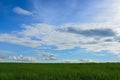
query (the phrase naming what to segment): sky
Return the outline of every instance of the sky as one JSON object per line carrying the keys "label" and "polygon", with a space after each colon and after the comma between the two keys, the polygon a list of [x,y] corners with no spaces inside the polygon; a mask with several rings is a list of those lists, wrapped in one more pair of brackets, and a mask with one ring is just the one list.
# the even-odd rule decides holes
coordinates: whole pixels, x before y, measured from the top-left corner
{"label": "sky", "polygon": [[120,1],[118,0],[0,0],[0,62],[25,62],[52,63],[71,63],[96,62],[120,62],[120,22],[119,24],[120,18],[120,4],[119,6]]}

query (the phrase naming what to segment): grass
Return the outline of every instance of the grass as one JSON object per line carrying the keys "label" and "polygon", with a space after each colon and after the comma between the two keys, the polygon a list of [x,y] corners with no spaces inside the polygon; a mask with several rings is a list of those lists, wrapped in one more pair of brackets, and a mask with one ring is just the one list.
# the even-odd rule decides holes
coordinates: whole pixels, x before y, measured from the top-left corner
{"label": "grass", "polygon": [[46,64],[30,63],[0,63],[0,80],[120,80],[120,64],[118,63],[82,63],[76,64],[78,63],[66,64],[68,63],[62,64],[63,63],[59,64],[60,63],[52,64],[48,63]]}

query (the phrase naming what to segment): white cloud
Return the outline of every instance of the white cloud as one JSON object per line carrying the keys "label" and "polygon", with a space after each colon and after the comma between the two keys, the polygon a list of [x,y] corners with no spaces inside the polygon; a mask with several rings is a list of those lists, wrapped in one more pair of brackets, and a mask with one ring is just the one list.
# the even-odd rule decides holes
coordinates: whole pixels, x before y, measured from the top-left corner
{"label": "white cloud", "polygon": [[120,17],[119,18],[120,14],[120,4],[119,6],[120,1],[118,0],[103,0],[99,2],[92,6],[92,10],[90,14],[94,14],[93,18],[92,16],[92,21],[96,21],[95,22],[97,21],[102,22],[110,22],[119,23]]}
{"label": "white cloud", "polygon": [[17,35],[9,34],[0,34],[0,42],[5,42],[19,45],[27,46],[32,47],[36,47],[41,45],[41,42],[36,40],[33,40],[27,37],[18,37]]}
{"label": "white cloud", "polygon": [[53,60],[57,60],[57,56],[56,58],[57,55],[52,53],[44,52],[38,52],[34,53],[39,55],[40,57],[41,55],[42,60],[47,60],[48,61]]}
{"label": "white cloud", "polygon": [[18,14],[27,15],[32,15],[32,12],[26,10],[19,7],[15,7],[14,9],[13,7],[13,11]]}
{"label": "white cloud", "polygon": [[[101,2],[95,5],[90,7],[87,9],[82,12],[84,13],[79,13],[79,10],[75,16],[79,18],[80,15],[84,16],[86,20],[89,19],[91,20],[91,23],[83,24],[67,24],[60,26],[55,26],[47,24],[42,24],[24,25],[24,26],[22,30],[13,34],[5,33],[7,34],[0,34],[0,42],[5,42],[19,45],[31,47],[38,48],[43,45],[53,46],[58,47],[55,49],[60,50],[62,50],[71,49],[75,47],[79,47],[84,48],[88,51],[100,52],[101,51],[106,50],[113,53],[117,55],[120,55],[120,26],[119,22],[120,20],[120,4],[119,6],[120,1],[118,0],[102,0]],[[61,21],[65,19],[63,18],[60,17],[62,19],[55,18],[58,16],[50,16],[52,17],[48,19],[48,14],[52,12],[53,15],[54,11],[46,11],[45,12],[43,8],[43,13],[41,13],[41,5],[39,8],[39,2],[38,4],[35,0],[36,4],[34,6],[37,12],[35,13],[38,15],[34,15],[38,18],[43,18],[43,21],[52,22],[57,21]],[[33,13],[27,10],[23,9],[19,7],[12,8],[15,13],[25,15],[32,15]],[[43,54],[48,57],[45,59],[56,58],[53,56],[54,57],[49,57],[52,54]],[[89,17],[87,19],[86,15],[91,15],[92,17],[93,18]],[[104,54],[102,54],[98,56],[104,56]],[[99,23],[94,23],[96,22],[101,22]],[[47,46],[46,49],[48,49]]]}
{"label": "white cloud", "polygon": [[47,57],[55,57],[56,55],[56,54],[45,52],[37,52],[34,54],[36,54]]}
{"label": "white cloud", "polygon": [[99,54],[94,53],[93,55],[98,56],[108,56],[104,53],[105,54],[101,53],[103,54],[99,53]]}
{"label": "white cloud", "polygon": [[61,62],[66,63],[94,63],[98,62],[92,59],[83,58],[81,59],[63,59],[63,61]]}
{"label": "white cloud", "polygon": [[[42,18],[43,21],[49,23],[53,23],[53,24],[57,23],[59,24],[63,23],[62,24],[66,23],[66,21],[73,22],[77,22],[87,20],[84,22],[110,22],[119,23],[120,19],[120,4],[119,6],[120,1],[118,0],[106,0],[96,1],[92,1],[89,3],[88,1],[89,5],[84,4],[84,3],[80,3],[80,1],[79,0],[69,1],[65,1],[66,4],[59,8],[59,4],[57,7],[50,7],[52,6],[47,7],[43,5],[40,4],[42,3],[38,0],[36,1],[31,1],[33,2],[33,6],[36,11],[36,17],[39,21]],[[80,6],[80,4],[83,4],[87,7]],[[60,8],[65,8],[64,12],[63,9]],[[68,16],[70,16],[72,17],[69,17],[69,21],[68,19]],[[84,8],[82,11],[81,8]],[[74,15],[72,14],[70,13],[74,13]],[[62,14],[59,14],[60,13]],[[49,16],[50,15],[52,16]]]}
{"label": "white cloud", "polygon": [[55,57],[49,57],[50,60],[57,60],[57,58]]}
{"label": "white cloud", "polygon": [[43,53],[42,56],[53,57],[57,56],[56,55],[51,53]]}
{"label": "white cloud", "polygon": [[[60,50],[71,49],[75,47],[79,47],[84,48],[89,51],[100,52],[98,51],[106,50],[114,53],[115,54],[119,54],[120,52],[120,39],[119,41],[120,35],[120,31],[119,24],[109,23],[94,23],[90,24],[70,24],[64,25],[60,27],[55,27],[51,25],[45,24],[35,24],[28,26],[25,25],[23,30],[18,32],[15,33],[17,34],[0,34],[0,42],[6,42],[21,45],[31,47],[38,47],[44,45],[52,46],[52,45],[56,46],[58,50]],[[83,34],[87,34],[88,33],[91,35],[87,36]],[[82,33],[78,33],[81,31],[82,31]],[[72,30],[67,30],[70,29]],[[97,31],[99,32],[96,32]]]}
{"label": "white cloud", "polygon": [[57,58],[55,57],[46,57],[42,59],[48,61],[54,60],[57,60]]}
{"label": "white cloud", "polygon": [[36,58],[34,57],[26,56],[20,55],[18,56],[9,56],[8,60],[9,59],[10,60],[21,61],[34,62],[36,61]]}
{"label": "white cloud", "polygon": [[83,58],[85,59],[80,59],[80,62],[85,63],[97,62],[95,60],[89,59]]}
{"label": "white cloud", "polygon": [[80,63],[80,61],[75,59],[64,59],[63,58],[62,63]]}

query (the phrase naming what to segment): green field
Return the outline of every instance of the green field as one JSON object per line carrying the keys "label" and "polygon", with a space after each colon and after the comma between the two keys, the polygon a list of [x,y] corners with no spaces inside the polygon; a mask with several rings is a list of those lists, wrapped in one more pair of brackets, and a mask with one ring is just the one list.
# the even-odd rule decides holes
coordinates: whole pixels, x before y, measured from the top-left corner
{"label": "green field", "polygon": [[77,64],[78,63],[71,64],[73,63],[69,64],[57,64],[59,63],[53,64],[46,64],[30,63],[0,63],[0,80],[120,80],[120,64],[118,63],[90,63],[86,64],[85,63],[83,64],[81,63]]}

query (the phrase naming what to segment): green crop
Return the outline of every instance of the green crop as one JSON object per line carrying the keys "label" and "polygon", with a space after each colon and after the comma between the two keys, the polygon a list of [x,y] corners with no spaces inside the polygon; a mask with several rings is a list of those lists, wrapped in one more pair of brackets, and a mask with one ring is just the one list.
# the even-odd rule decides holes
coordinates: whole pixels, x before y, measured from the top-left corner
{"label": "green crop", "polygon": [[55,64],[49,63],[44,64],[40,63],[0,63],[0,80],[120,80],[120,64],[118,63],[73,63],[69,64],[65,63],[53,63]]}

